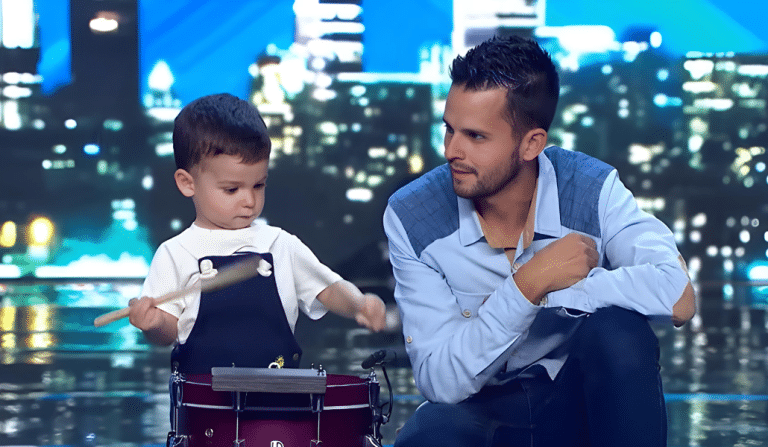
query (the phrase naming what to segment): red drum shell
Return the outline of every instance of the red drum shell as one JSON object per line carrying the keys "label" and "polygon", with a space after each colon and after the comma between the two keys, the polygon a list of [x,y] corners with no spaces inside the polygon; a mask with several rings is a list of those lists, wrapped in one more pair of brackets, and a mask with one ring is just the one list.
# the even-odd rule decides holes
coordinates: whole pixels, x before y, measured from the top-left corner
{"label": "red drum shell", "polygon": [[189,447],[216,446],[231,447],[236,438],[236,428],[240,429],[237,438],[243,441],[241,446],[311,446],[310,442],[318,439],[318,420],[320,429],[319,438],[323,447],[337,447],[364,446],[364,436],[372,433],[372,414],[368,389],[379,384],[354,376],[328,374],[322,413],[311,413],[311,397],[306,394],[260,393],[240,393],[245,399],[242,411],[238,413],[233,410],[233,392],[212,390],[210,375],[186,375],[182,386],[181,404],[178,410],[179,416],[176,434],[188,436]]}

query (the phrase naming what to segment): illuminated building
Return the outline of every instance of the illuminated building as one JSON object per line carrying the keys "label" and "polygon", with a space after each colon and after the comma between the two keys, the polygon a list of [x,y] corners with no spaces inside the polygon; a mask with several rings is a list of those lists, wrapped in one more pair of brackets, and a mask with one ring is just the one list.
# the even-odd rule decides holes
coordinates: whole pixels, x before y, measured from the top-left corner
{"label": "illuminated building", "polygon": [[249,69],[252,76],[250,100],[257,107],[269,130],[272,143],[270,166],[287,161],[282,159],[286,156],[290,159],[300,150],[298,146],[302,129],[293,123],[293,107],[287,100],[294,97],[305,88],[306,61],[296,57],[292,63],[283,62],[280,55],[263,54],[258,59]]}
{"label": "illuminated building", "polygon": [[453,0],[453,23],[452,44],[454,52],[462,55],[470,48],[495,35],[504,36],[514,34],[530,37],[535,27],[545,25],[545,18],[546,0]]}
{"label": "illuminated building", "polygon": [[[685,204],[689,216],[698,216],[698,225],[693,225],[691,218],[684,234],[688,253],[700,260],[703,269],[712,277],[739,280],[768,278],[754,277],[750,274],[768,264],[768,209],[765,205],[765,195],[768,189],[768,175],[766,171],[768,138],[766,102],[768,98],[768,55],[709,54],[689,53],[681,63],[683,72],[682,89],[684,121],[682,146],[690,155],[690,165],[698,174],[698,182],[687,189]],[[726,298],[733,293],[733,287],[724,291]]]}
{"label": "illuminated building", "polygon": [[[165,122],[172,122],[181,110],[181,101],[173,95],[172,86],[174,82],[174,78],[170,68],[165,61],[159,60],[155,65],[149,75],[148,84],[149,89],[144,99],[144,106],[151,117],[158,121]],[[156,148],[156,154],[159,156],[168,155],[173,152],[165,148]]]}
{"label": "illuminated building", "polygon": [[[3,267],[0,275],[10,277],[30,274],[40,276],[120,276],[120,272],[142,276],[148,261],[138,261],[151,256],[145,233],[137,230],[147,203],[147,184],[151,182],[151,153],[147,141],[147,119],[138,99],[138,56],[137,5],[135,1],[74,1],[70,8],[70,23],[73,82],[50,97],[43,97],[36,68],[39,57],[37,22],[33,2],[7,0],[3,5],[3,44],[14,47],[0,47],[2,91],[0,114],[4,161],[0,166],[0,207],[4,228],[0,249]],[[102,255],[115,262],[100,263],[106,270],[92,266],[68,270],[67,265],[90,255]],[[50,237],[33,241],[30,237],[40,218],[50,224]],[[144,268],[114,269],[125,252],[129,264],[144,263]]]}
{"label": "illuminated building", "polygon": [[[33,0],[24,1],[4,0],[0,3],[2,10],[0,29],[3,33],[0,42],[0,136],[4,160],[0,165],[0,215],[3,221],[3,239],[0,243],[0,252],[3,256],[0,272],[3,276],[20,276],[24,270],[13,264],[15,259],[6,256],[11,253],[21,253],[25,256],[32,255],[27,249],[24,236],[33,220],[48,211],[39,205],[39,188],[42,183],[41,173],[44,156],[29,149],[42,147],[49,143],[52,117],[50,106],[41,99],[41,78],[36,68],[40,55],[38,36],[39,30]],[[32,250],[36,258],[45,257],[48,241]]]}
{"label": "illuminated building", "polygon": [[364,27],[362,19],[362,0],[296,0],[294,4],[295,20],[295,44],[305,48],[307,61],[312,70],[328,73],[351,72],[362,72],[363,38]]}
{"label": "illuminated building", "polygon": [[[433,100],[435,86],[445,82],[445,70],[435,70],[431,60],[445,55],[441,48],[434,48],[422,57],[423,74],[395,74],[361,73],[362,27],[360,1],[298,1],[293,5],[296,16],[295,43],[288,52],[269,47],[249,69],[253,79],[249,98],[259,109],[267,124],[273,142],[267,204],[263,215],[268,221],[313,242],[312,247],[320,259],[333,266],[377,244],[383,237],[380,227],[381,214],[389,195],[400,186],[441,162],[441,158],[434,149],[435,118]],[[344,245],[327,235],[340,231],[345,233]]]}
{"label": "illuminated building", "polygon": [[30,119],[34,101],[32,97],[40,94],[40,84],[42,80],[36,69],[40,54],[38,36],[39,32],[33,0],[3,0],[0,4],[3,8],[0,17],[0,76],[0,88],[3,92],[0,96],[0,127],[10,130],[18,130],[26,127],[41,126],[45,124]]}
{"label": "illuminated building", "polygon": [[[431,145],[432,119],[432,86],[411,74],[341,73],[316,77],[317,82],[305,84],[299,92],[289,96],[280,93],[289,89],[279,88],[277,77],[289,83],[288,77],[276,76],[286,71],[278,57],[260,57],[253,86],[258,89],[250,94],[265,118],[273,140],[272,166],[269,179],[268,202],[263,215],[271,222],[314,242],[312,246],[320,258],[332,265],[345,259],[380,239],[380,225],[381,213],[390,194],[399,186],[437,164],[440,158]],[[327,233],[344,231],[345,243],[341,245]],[[270,191],[275,191],[275,200],[269,199]]]}
{"label": "illuminated building", "polygon": [[765,163],[768,159],[765,152],[768,141],[768,127],[766,105],[768,98],[768,56],[746,55],[707,55],[699,53],[689,53],[683,63],[685,77],[682,87],[685,103],[684,111],[688,133],[687,149],[694,155],[694,163],[698,169],[711,172],[722,179],[723,184],[740,183],[746,188],[766,188]]}
{"label": "illuminated building", "polygon": [[116,118],[138,114],[139,105],[138,98],[139,84],[138,75],[139,27],[138,4],[137,0],[70,0],[70,24],[72,84],[66,88],[66,98],[72,101],[71,107],[77,108],[90,115],[97,115],[103,118]]}

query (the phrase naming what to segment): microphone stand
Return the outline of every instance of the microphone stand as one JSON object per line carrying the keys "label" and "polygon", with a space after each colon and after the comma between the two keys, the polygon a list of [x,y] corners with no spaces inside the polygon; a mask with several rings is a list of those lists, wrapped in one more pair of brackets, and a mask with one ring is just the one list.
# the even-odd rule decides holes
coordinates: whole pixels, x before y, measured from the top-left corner
{"label": "microphone stand", "polygon": [[[372,436],[367,436],[365,447],[381,447],[382,434],[380,429],[381,425],[385,424],[389,421],[393,407],[393,390],[386,369],[385,351],[380,351],[375,353],[362,363],[366,366],[370,365],[370,374],[371,382],[379,384],[375,372],[375,366],[377,365],[381,367],[388,389],[389,401],[379,405],[380,393],[380,387],[369,387],[372,412],[372,428],[373,432]],[[388,406],[387,411],[383,412],[384,406]]]}

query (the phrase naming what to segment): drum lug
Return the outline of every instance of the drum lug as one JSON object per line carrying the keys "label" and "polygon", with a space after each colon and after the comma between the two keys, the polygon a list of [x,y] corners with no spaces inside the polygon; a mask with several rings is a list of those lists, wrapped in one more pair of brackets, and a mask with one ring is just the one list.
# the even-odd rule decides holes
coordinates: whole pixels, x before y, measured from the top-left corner
{"label": "drum lug", "polygon": [[364,442],[363,447],[382,447],[382,445],[374,436],[370,435],[366,435],[364,439]]}
{"label": "drum lug", "polygon": [[188,447],[189,443],[188,442],[188,435],[183,435],[177,436],[175,431],[170,431],[167,436],[166,447]]}

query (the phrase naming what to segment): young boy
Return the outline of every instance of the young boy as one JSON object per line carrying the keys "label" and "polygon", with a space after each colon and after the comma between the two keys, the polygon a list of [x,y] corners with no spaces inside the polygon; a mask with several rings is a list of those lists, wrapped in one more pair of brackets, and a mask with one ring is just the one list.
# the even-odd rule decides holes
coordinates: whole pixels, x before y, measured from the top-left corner
{"label": "young boy", "polygon": [[[172,366],[183,374],[209,374],[213,366],[266,367],[273,363],[288,367],[299,367],[301,351],[293,335],[299,309],[312,319],[320,318],[328,310],[346,317],[355,318],[358,323],[374,331],[382,330],[385,322],[385,305],[375,294],[366,294],[321,263],[298,238],[280,229],[256,221],[263,208],[271,144],[265,124],[255,106],[228,94],[200,97],[182,109],[174,123],[173,144],[177,169],[174,175],[177,187],[183,195],[192,199],[197,214],[194,223],[185,231],[161,244],[154,257],[142,291],[142,298],[130,301],[130,323],[142,330],[151,343],[165,346],[177,342],[172,354]],[[271,275],[258,275],[216,292],[194,293],[176,301],[156,306],[153,298],[190,285],[243,256],[247,253],[257,253],[272,265]]]}

